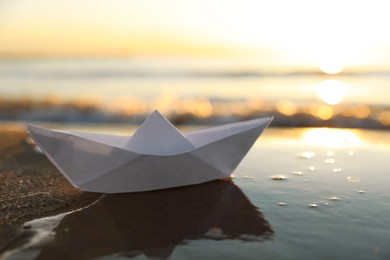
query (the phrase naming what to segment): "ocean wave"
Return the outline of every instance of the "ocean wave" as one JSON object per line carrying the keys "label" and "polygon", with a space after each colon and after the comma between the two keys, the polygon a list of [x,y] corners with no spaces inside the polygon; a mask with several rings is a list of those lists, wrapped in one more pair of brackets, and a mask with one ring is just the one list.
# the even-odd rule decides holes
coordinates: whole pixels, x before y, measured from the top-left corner
{"label": "ocean wave", "polygon": [[330,106],[314,101],[302,103],[283,100],[279,101],[243,100],[233,100],[210,99],[204,98],[172,100],[158,103],[135,99],[129,100],[121,100],[108,104],[90,100],[66,101],[48,98],[40,100],[24,99],[0,99],[0,121],[40,121],[63,122],[92,123],[141,123],[151,111],[157,108],[163,112],[175,125],[193,125],[206,124],[210,125],[238,121],[264,116],[276,116],[271,126],[278,127],[327,127],[352,128],[390,129],[390,107],[380,106],[372,106],[360,104],[346,104]]}

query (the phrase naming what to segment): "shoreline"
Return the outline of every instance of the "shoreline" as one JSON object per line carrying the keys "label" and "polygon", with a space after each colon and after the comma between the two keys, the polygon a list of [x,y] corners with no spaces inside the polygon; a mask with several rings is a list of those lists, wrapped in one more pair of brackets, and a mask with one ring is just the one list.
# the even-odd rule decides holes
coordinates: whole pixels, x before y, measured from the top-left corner
{"label": "shoreline", "polygon": [[44,155],[34,150],[34,145],[29,141],[28,136],[24,128],[19,126],[9,126],[0,129],[0,134],[2,137],[0,143],[0,181],[1,185],[0,192],[0,252],[5,250],[22,231],[21,227],[23,223],[38,218],[50,216],[74,210],[85,207],[96,201],[102,195],[97,193],[91,193],[83,192],[71,186],[67,181],[51,164]]}

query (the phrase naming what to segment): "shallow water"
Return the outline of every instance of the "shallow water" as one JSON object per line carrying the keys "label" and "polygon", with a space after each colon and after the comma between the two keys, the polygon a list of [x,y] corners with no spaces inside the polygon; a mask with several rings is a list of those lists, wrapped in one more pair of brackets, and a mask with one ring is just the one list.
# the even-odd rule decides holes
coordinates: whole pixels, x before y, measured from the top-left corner
{"label": "shallow water", "polygon": [[[262,136],[234,172],[232,181],[218,181],[196,186],[152,192],[104,196],[96,203],[85,209],[53,218],[37,220],[26,224],[32,239],[7,254],[8,259],[41,257],[46,259],[80,256],[108,259],[134,257],[141,260],[150,257],[181,259],[260,259],[390,259],[389,204],[390,198],[388,168],[389,170],[390,133],[386,132],[331,129],[270,129]],[[114,130],[122,133],[123,128]]]}

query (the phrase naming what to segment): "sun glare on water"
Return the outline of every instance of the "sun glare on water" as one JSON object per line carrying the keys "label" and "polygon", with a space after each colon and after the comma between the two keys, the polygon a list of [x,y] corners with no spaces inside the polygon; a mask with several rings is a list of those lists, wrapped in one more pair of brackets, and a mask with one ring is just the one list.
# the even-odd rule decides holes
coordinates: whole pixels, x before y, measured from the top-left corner
{"label": "sun glare on water", "polygon": [[320,82],[316,89],[317,94],[321,99],[323,101],[329,105],[334,105],[339,104],[346,95],[347,91],[346,87],[341,81],[337,80],[325,80]]}
{"label": "sun glare on water", "polygon": [[335,129],[321,128],[319,129],[308,129],[304,132],[302,137],[303,141],[311,145],[325,147],[331,147],[335,148],[346,147],[354,147],[362,145],[363,142],[359,136],[358,131],[339,129]]}

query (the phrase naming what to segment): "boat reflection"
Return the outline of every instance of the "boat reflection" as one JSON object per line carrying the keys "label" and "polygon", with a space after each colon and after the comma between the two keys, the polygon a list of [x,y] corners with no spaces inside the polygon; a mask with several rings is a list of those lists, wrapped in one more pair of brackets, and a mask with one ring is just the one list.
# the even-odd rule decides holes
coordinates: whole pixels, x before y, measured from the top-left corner
{"label": "boat reflection", "polygon": [[205,239],[216,240],[233,239],[245,241],[261,241],[273,238],[273,231],[270,225],[259,211],[233,182],[229,181],[215,181],[199,185],[150,192],[104,195],[99,201],[87,208],[65,216],[60,223],[54,230],[55,234],[53,240],[43,246],[37,259],[90,259],[102,256],[119,255],[127,257],[143,254],[149,257],[165,258],[171,255],[176,245],[187,243],[190,240]]}

